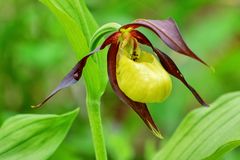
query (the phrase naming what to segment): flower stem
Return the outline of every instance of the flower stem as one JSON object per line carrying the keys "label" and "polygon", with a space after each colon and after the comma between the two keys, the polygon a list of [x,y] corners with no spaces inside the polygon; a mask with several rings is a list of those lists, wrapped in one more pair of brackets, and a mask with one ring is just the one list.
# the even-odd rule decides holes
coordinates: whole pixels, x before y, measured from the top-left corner
{"label": "flower stem", "polygon": [[90,96],[92,95],[88,94],[87,97],[87,108],[90,125],[92,134],[92,138],[95,152],[96,160],[107,160],[107,154],[104,139],[103,130],[101,121],[100,108],[100,97],[97,99]]}

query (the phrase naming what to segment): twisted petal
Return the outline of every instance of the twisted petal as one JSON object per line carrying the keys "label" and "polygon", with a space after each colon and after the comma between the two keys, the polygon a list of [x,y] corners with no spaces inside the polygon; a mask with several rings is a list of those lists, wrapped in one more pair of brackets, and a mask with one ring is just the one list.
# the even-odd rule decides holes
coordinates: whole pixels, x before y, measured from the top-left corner
{"label": "twisted petal", "polygon": [[158,128],[154,122],[147,108],[146,104],[138,102],[136,102],[127,97],[120,89],[117,82],[116,73],[116,61],[119,44],[117,43],[112,43],[110,47],[108,53],[107,61],[108,63],[108,74],[110,83],[113,89],[118,96],[121,100],[132,108],[141,118],[144,122],[149,128],[157,137],[162,138],[162,137]]}
{"label": "twisted petal", "polygon": [[148,46],[152,48],[153,50],[157,55],[162,65],[166,70],[169,73],[180,80],[192,93],[201,105],[205,106],[209,106],[207,104],[196,91],[191,85],[189,85],[176,65],[172,60],[171,58],[161,51],[153,46],[150,41],[149,41],[145,35],[140,32],[136,30],[135,30],[131,32],[132,36],[136,38],[138,41],[139,42]]}
{"label": "twisted petal", "polygon": [[96,52],[97,52],[102,49],[103,49],[107,46],[113,42],[117,41],[119,34],[119,32],[114,32],[116,33],[111,34],[103,43],[100,47],[97,48],[92,51],[87,55],[82,58],[74,67],[64,78],[58,86],[52,91],[50,95],[45,98],[42,102],[35,106],[31,106],[34,108],[38,108],[42,106],[45,103],[52,97],[61,90],[70,86],[74,84],[81,78],[82,72],[83,69],[86,63],[88,58]]}
{"label": "twisted petal", "polygon": [[173,62],[171,58],[161,51],[159,49],[155,48],[154,49],[155,52],[159,58],[161,63],[166,70],[172,75],[180,80],[192,93],[201,105],[205,106],[209,106],[207,104],[200,96],[193,87],[189,85],[178,68],[174,62]]}
{"label": "twisted petal", "polygon": [[122,26],[122,28],[126,28],[130,27],[132,28],[136,28],[141,27],[139,26],[145,27],[151,30],[162,39],[162,41],[172,49],[180,53],[190,57],[208,66],[207,64],[191,51],[183,39],[174,20],[170,18],[171,19],[163,20],[158,20],[142,19],[138,19],[133,22],[133,23]]}
{"label": "twisted petal", "polygon": [[35,106],[31,106],[34,108],[38,108],[42,106],[45,103],[58,92],[62,89],[65,88],[66,88],[74,84],[81,78],[82,72],[83,69],[86,63],[88,58],[96,52],[100,50],[100,48],[98,48],[91,52],[80,60],[74,67],[64,78],[58,86],[51,92],[49,96],[48,96],[39,104]]}

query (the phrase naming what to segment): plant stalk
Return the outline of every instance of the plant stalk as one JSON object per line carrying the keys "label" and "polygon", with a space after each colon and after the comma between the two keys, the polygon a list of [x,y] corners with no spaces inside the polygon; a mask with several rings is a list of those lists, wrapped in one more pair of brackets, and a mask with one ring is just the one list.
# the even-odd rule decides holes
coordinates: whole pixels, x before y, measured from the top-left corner
{"label": "plant stalk", "polygon": [[103,132],[102,121],[101,123],[100,105],[100,96],[98,99],[91,97],[90,93],[88,93],[87,96],[87,109],[90,125],[92,136],[93,143],[95,152],[96,160],[107,160],[107,155],[104,138]]}

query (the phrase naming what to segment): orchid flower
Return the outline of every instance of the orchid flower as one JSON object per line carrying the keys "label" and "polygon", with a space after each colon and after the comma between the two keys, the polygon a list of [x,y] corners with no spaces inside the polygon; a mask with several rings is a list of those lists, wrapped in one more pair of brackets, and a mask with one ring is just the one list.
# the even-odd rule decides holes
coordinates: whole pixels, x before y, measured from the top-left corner
{"label": "orchid flower", "polygon": [[[151,30],[155,34],[169,47],[176,52],[190,57],[206,65],[208,65],[191,51],[183,39],[174,20],[173,19],[159,20],[138,19],[131,23],[121,26],[118,30],[107,37],[103,43],[81,59],[69,73],[65,77],[52,93],[39,104],[33,107],[40,107],[60,90],[69,86],[77,82],[81,77],[83,69],[89,57],[108,46],[109,46],[107,57],[107,64],[109,81],[114,91],[119,98],[133,109],[156,136],[161,137],[161,135],[158,128],[154,122],[147,108],[146,103],[160,102],[166,99],[171,92],[172,84],[169,74],[180,80],[192,93],[201,105],[208,106],[205,102],[195,90],[185,79],[176,65],[171,58],[159,49],[153,46],[149,39],[144,34],[137,30],[140,27],[144,27]],[[141,45],[145,45],[151,48],[152,53],[142,50]]]}

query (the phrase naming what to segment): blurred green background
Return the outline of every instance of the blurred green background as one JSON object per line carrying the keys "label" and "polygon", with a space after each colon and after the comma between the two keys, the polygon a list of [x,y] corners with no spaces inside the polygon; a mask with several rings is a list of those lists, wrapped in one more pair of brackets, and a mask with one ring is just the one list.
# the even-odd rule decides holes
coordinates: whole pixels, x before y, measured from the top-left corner
{"label": "blurred green background", "polygon": [[[72,87],[61,92],[41,109],[37,110],[30,109],[30,105],[40,102],[60,81],[65,74],[70,70],[77,60],[65,35],[64,31],[52,13],[38,1],[24,0],[10,0],[6,1],[0,0],[0,7],[0,123],[10,116],[21,113],[36,113],[40,114],[47,113],[63,113],[77,107],[81,107],[81,113],[78,117],[64,142],[50,160],[67,160],[94,159],[94,155],[88,119],[85,106],[85,90],[83,81]],[[159,19],[174,18],[177,22],[185,40],[196,54],[215,68],[215,72],[193,60],[177,54],[165,47],[161,41],[147,30],[143,30],[156,46],[160,47],[172,57],[178,65],[185,77],[209,104],[222,94],[233,91],[240,90],[240,0],[181,0],[177,1],[157,0],[130,0],[126,1],[116,0],[87,0],[88,7],[100,25],[109,22],[127,23],[139,18]],[[156,122],[162,131],[165,139],[161,141],[154,137],[143,123],[131,109],[123,104],[115,95],[109,85],[102,99],[102,116],[109,159],[119,160],[138,159],[150,159],[156,152],[170,137],[185,115],[190,111],[200,106],[193,96],[181,82],[173,78],[173,91],[169,98],[161,104],[148,104],[149,108]],[[224,159],[236,160],[240,159],[240,150],[237,149],[227,154]]]}

